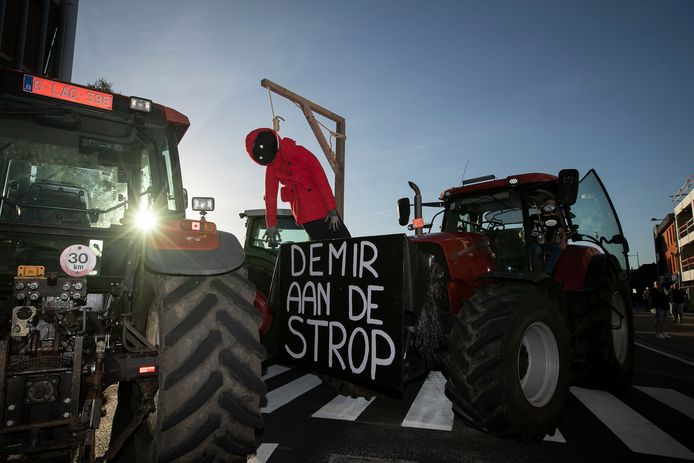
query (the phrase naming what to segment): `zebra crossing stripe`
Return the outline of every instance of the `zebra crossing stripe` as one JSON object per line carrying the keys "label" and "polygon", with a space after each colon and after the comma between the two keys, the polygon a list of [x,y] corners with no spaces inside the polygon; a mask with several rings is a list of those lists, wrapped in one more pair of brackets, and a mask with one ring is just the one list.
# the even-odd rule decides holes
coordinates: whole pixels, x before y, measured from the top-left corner
{"label": "zebra crossing stripe", "polygon": [[258,448],[255,455],[249,458],[247,463],[266,463],[279,444],[277,443],[262,443]]}
{"label": "zebra crossing stripe", "polygon": [[322,383],[321,379],[312,374],[308,374],[269,392],[266,395],[267,404],[261,408],[261,413],[271,413],[319,385]]}
{"label": "zebra crossing stripe", "polygon": [[604,391],[571,387],[571,392],[631,450],[638,453],[667,457],[694,460],[694,453],[642,416],[610,394]]}
{"label": "zebra crossing stripe", "polygon": [[361,397],[355,398],[339,395],[313,414],[312,417],[317,418],[322,418],[349,421],[355,421],[366,408],[371,404],[374,399],[372,398],[368,400]]}
{"label": "zebra crossing stripe", "polygon": [[694,362],[684,359],[675,355],[670,354],[663,351],[646,345],[640,342],[636,341],[635,340],[634,344],[640,347],[651,351],[667,357],[673,359],[690,366],[694,366]]}
{"label": "zebra crossing stripe", "polygon": [[431,371],[419,391],[406,416],[401,425],[405,427],[432,429],[450,431],[452,430],[454,417],[451,403],[446,397],[444,391],[446,380],[440,371]]}
{"label": "zebra crossing stripe", "polygon": [[274,364],[266,368],[262,378],[265,381],[273,377],[283,373],[291,369],[282,365]]}
{"label": "zebra crossing stripe", "polygon": [[549,442],[567,443],[566,442],[566,441],[562,434],[559,430],[560,429],[556,428],[553,434],[549,435],[548,433],[543,440]]}
{"label": "zebra crossing stripe", "polygon": [[682,413],[691,419],[694,419],[694,399],[675,390],[642,386],[636,386],[636,388],[666,405]]}

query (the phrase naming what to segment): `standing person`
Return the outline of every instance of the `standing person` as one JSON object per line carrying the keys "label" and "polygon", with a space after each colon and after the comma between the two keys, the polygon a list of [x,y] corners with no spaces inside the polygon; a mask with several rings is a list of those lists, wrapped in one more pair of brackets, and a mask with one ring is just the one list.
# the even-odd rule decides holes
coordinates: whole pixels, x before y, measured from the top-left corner
{"label": "standing person", "polygon": [[685,291],[680,288],[678,283],[676,281],[668,293],[668,295],[670,306],[670,310],[673,317],[674,323],[682,323],[682,317],[684,306],[685,295]]}
{"label": "standing person", "polygon": [[277,197],[280,182],[283,186],[280,191],[281,200],[289,203],[296,223],[303,226],[311,240],[346,238],[351,236],[348,230],[337,213],[334,195],[320,163],[310,151],[289,138],[281,138],[277,132],[268,128],[260,128],[252,131],[247,135],[245,142],[248,155],[257,163],[266,167],[265,184],[265,198],[267,230],[265,236],[269,244],[274,248],[279,242],[281,237],[276,225]]}
{"label": "standing person", "polygon": [[647,286],[644,291],[642,296],[644,301],[645,307],[647,311],[650,311],[652,308],[650,304],[650,288]]}
{"label": "standing person", "polygon": [[656,338],[669,338],[670,336],[664,333],[664,327],[666,318],[668,311],[668,298],[663,290],[659,281],[655,281],[654,286],[649,292],[649,301],[652,308],[655,309],[655,314]]}

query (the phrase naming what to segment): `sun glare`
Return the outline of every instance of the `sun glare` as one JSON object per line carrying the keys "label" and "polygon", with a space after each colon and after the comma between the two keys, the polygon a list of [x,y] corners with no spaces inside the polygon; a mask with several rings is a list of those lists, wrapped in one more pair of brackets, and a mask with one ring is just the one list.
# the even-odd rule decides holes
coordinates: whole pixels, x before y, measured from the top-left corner
{"label": "sun glare", "polygon": [[148,230],[152,230],[155,226],[157,222],[156,217],[153,212],[148,209],[141,209],[138,213],[136,221],[137,226],[141,229],[146,231]]}

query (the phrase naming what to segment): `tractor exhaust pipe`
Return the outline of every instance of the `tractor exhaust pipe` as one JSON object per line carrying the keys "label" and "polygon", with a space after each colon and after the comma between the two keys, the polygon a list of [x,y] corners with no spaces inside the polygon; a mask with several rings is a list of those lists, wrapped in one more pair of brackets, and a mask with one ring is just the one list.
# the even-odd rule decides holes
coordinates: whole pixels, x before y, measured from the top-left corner
{"label": "tractor exhaust pipe", "polygon": [[418,186],[412,181],[408,181],[409,186],[415,192],[414,199],[414,214],[413,227],[416,235],[423,235],[423,228],[424,224],[422,206],[422,199],[421,192]]}

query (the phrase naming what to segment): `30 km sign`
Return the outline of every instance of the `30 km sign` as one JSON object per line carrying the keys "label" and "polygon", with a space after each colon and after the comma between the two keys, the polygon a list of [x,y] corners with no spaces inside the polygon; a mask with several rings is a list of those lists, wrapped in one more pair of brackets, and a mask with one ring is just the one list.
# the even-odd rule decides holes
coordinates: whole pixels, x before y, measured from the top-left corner
{"label": "30 km sign", "polygon": [[279,318],[280,351],[290,361],[329,371],[339,376],[351,377],[365,383],[374,383],[394,389],[402,388],[403,328],[403,309],[409,298],[406,292],[410,287],[406,281],[405,266],[408,250],[408,241],[403,234],[371,237],[289,244],[282,246],[279,259],[280,270],[272,285],[279,285],[278,299],[272,298]]}
{"label": "30 km sign", "polygon": [[96,267],[97,259],[96,254],[86,245],[76,244],[68,247],[62,252],[60,259],[61,268],[67,275],[78,277],[88,275]]}

